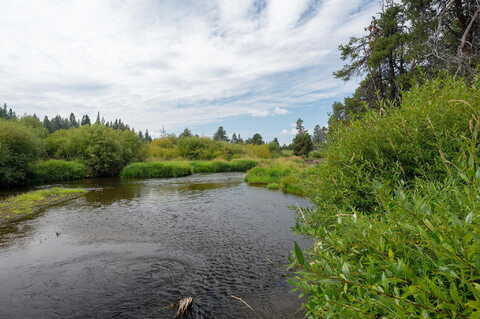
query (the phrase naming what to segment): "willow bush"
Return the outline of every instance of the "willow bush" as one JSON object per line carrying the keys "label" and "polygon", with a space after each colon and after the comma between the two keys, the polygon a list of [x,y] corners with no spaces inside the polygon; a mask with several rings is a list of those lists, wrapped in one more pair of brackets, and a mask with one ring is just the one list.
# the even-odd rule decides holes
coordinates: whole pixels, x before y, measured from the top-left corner
{"label": "willow bush", "polygon": [[315,245],[305,255],[296,247],[296,265],[300,267],[293,282],[307,296],[305,305],[307,318],[480,318],[480,203],[479,199],[480,183],[479,135],[480,127],[480,91],[476,85],[469,86],[460,80],[447,78],[432,81],[405,94],[400,108],[389,110],[384,114],[372,114],[337,131],[327,148],[325,161],[311,172],[307,190],[316,205],[316,210],[299,209],[296,230],[315,238]]}

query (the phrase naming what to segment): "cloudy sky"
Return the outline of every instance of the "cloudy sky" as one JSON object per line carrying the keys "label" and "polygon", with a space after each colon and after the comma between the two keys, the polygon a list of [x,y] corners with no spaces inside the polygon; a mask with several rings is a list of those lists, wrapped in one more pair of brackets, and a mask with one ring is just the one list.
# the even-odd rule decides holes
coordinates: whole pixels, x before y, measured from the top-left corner
{"label": "cloudy sky", "polygon": [[71,113],[96,115],[98,110],[107,120],[119,117],[137,129],[149,129],[155,136],[163,127],[170,132],[179,132],[187,126],[197,134],[212,135],[218,125],[223,125],[228,133],[239,132],[244,138],[258,131],[268,139],[278,136],[284,142],[290,140],[291,124],[300,116],[310,129],[316,124],[325,125],[332,101],[340,99],[354,91],[355,83],[346,83],[334,79],[331,73],[342,65],[336,47],[352,36],[359,35],[377,9],[377,0],[40,0],[0,0],[0,102],[15,106],[17,113],[35,113],[40,116]]}

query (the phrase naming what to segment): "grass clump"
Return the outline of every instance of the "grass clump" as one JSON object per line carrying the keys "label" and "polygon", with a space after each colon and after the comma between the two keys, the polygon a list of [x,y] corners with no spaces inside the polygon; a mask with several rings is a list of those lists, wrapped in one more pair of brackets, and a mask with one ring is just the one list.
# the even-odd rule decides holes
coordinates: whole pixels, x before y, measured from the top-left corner
{"label": "grass clump", "polygon": [[125,167],[121,172],[120,176],[123,178],[165,178],[180,177],[187,176],[192,174],[192,169],[190,165],[186,162],[175,162],[158,162],[136,163],[131,164]]}
{"label": "grass clump", "polygon": [[270,183],[266,185],[266,188],[272,190],[276,190],[280,189],[280,185],[277,183]]}
{"label": "grass clump", "polygon": [[480,316],[480,220],[479,216],[480,206],[478,195],[480,191],[480,90],[476,85],[469,86],[460,80],[447,78],[429,82],[404,94],[402,105],[383,114],[371,113],[364,119],[356,121],[334,133],[326,149],[324,162],[310,170],[305,187],[316,206],[313,210],[299,209],[296,229],[316,240],[315,246],[304,255],[299,249],[295,249],[296,265],[300,267],[294,282],[307,297],[305,305],[307,318],[475,318]]}
{"label": "grass clump", "polygon": [[303,184],[304,175],[309,171],[305,169],[304,163],[298,163],[293,161],[283,160],[279,160],[273,161],[264,162],[261,166],[248,170],[245,180],[248,184],[264,185],[269,189],[280,189],[284,192],[299,195],[305,195]]}
{"label": "grass clump", "polygon": [[87,192],[86,190],[82,189],[51,188],[42,190],[34,191],[8,198],[4,201],[0,201],[0,224],[2,223],[14,221],[32,216],[40,210],[52,205],[71,199],[75,198]]}
{"label": "grass clump", "polygon": [[30,169],[31,180],[35,183],[47,183],[56,182],[77,180],[85,178],[87,174],[87,167],[82,163],[69,161],[59,160],[48,160],[31,164]]}
{"label": "grass clump", "polygon": [[209,173],[232,172],[245,172],[250,169],[257,165],[257,161],[251,160],[233,160],[231,161],[196,161],[190,162],[194,173]]}

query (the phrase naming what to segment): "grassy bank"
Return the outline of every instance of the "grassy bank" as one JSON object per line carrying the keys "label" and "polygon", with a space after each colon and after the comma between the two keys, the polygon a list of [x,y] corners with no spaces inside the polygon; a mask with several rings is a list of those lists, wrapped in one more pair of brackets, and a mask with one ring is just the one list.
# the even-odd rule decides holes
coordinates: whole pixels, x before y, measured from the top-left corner
{"label": "grassy bank", "polygon": [[122,170],[121,177],[126,178],[162,178],[181,177],[190,175],[194,173],[208,173],[231,172],[244,172],[258,164],[257,162],[252,160],[234,160],[230,161],[173,161],[157,162],[135,163],[129,165]]}
{"label": "grassy bank", "polygon": [[245,180],[249,184],[266,186],[268,189],[275,190],[279,189],[287,193],[299,195],[306,195],[305,188],[303,184],[304,175],[306,175],[308,166],[300,160],[295,161],[282,159],[283,160],[264,161],[258,166],[248,171]]}
{"label": "grassy bank", "polygon": [[31,217],[40,211],[45,208],[80,196],[86,192],[86,190],[80,189],[51,188],[49,189],[34,191],[8,198],[4,201],[0,201],[0,224],[19,220]]}
{"label": "grassy bank", "polygon": [[317,208],[310,210],[299,210],[296,230],[317,240],[313,248],[305,253],[295,248],[296,265],[300,268],[294,282],[307,297],[305,305],[308,318],[480,318],[480,216],[480,202],[478,196],[480,189],[480,89],[475,86],[468,86],[462,81],[449,78],[430,82],[405,94],[400,108],[387,109],[383,114],[372,112],[363,119],[355,121],[333,132],[326,150],[324,162],[310,170],[304,187]]}

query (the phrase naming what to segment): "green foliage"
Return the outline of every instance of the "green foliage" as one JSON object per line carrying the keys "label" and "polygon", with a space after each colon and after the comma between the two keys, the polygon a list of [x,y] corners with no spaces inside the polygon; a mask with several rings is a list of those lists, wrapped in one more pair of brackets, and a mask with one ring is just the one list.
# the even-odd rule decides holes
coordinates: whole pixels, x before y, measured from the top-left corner
{"label": "green foliage", "polygon": [[305,263],[296,262],[301,267],[294,282],[308,297],[306,302],[307,318],[477,318],[480,314],[480,221],[479,217],[480,165],[479,151],[480,117],[480,89],[466,85],[463,81],[447,78],[431,81],[405,94],[400,108],[386,110],[386,114],[370,113],[362,120],[353,121],[349,127],[338,128],[329,141],[324,162],[308,171],[308,181],[303,185],[316,205],[315,210],[299,209],[297,230],[316,239],[315,245],[305,256]]}
{"label": "green foliage", "polygon": [[133,161],[138,160],[142,160],[145,156],[145,151],[144,146],[137,134],[128,130],[117,130],[101,125],[93,125],[91,126],[84,126],[73,129],[56,131],[47,138],[47,151],[50,157],[61,159],[82,161],[86,164],[89,170],[89,174],[95,176],[116,176],[124,166]]}
{"label": "green foliage", "polygon": [[33,130],[13,120],[8,121],[0,120],[0,187],[8,187],[21,185],[26,183],[27,171],[28,165],[37,159],[43,153],[43,145],[40,139],[35,136]]}
{"label": "green foliage", "polygon": [[61,160],[47,160],[31,164],[29,170],[29,177],[31,183],[48,183],[55,182],[76,180],[85,178],[87,174],[87,170],[86,166],[82,163],[76,162],[72,162]]}
{"label": "green foliage", "polygon": [[121,171],[120,176],[123,178],[163,178],[180,177],[187,176],[192,174],[192,169],[188,162],[147,162],[145,163],[134,163],[127,166]]}
{"label": "green foliage", "polygon": [[250,160],[244,159],[245,160],[239,159],[241,160],[233,160],[229,162],[231,169],[232,172],[245,172],[257,166],[258,164],[258,162],[254,160]]}
{"label": "green foliage", "polygon": [[196,161],[189,163],[192,167],[194,173],[208,173],[231,172],[245,172],[250,169],[256,166],[258,162],[251,160],[234,160],[229,162],[225,161]]}
{"label": "green foliage", "polygon": [[277,183],[270,183],[266,185],[266,188],[272,190],[276,190],[280,189],[280,185]]}
{"label": "green foliage", "polygon": [[210,160],[215,158],[222,154],[220,144],[208,138],[192,137],[186,137],[178,140],[177,144],[180,156],[186,159],[193,160]]}
{"label": "green foliage", "polygon": [[284,192],[299,195],[304,195],[303,184],[303,180],[308,171],[307,170],[303,170],[301,165],[291,161],[275,161],[271,162],[265,163],[263,165],[249,170],[246,175],[245,180],[248,184],[264,185],[269,189],[280,189]]}
{"label": "green foliage", "polygon": [[255,133],[253,136],[245,141],[248,144],[260,145],[264,144],[263,138],[259,133]]}
{"label": "green foliage", "polygon": [[401,108],[391,108],[386,116],[371,111],[363,120],[354,121],[349,127],[338,128],[331,136],[332,141],[325,152],[326,161],[316,173],[318,181],[330,181],[326,183],[319,183],[315,198],[316,202],[324,206],[341,204],[342,209],[370,212],[377,207],[377,184],[381,183],[393,189],[399,183],[410,185],[418,178],[426,178],[440,180],[445,177],[444,166],[439,154],[443,152],[449,161],[458,151],[462,141],[458,137],[468,130],[469,122],[480,106],[480,90],[466,86],[464,82],[447,77],[442,80],[434,80],[405,94]]}
{"label": "green foliage", "polygon": [[292,142],[293,146],[293,153],[297,156],[308,156],[308,155],[313,149],[313,144],[310,136],[308,132],[304,131],[305,132],[299,132],[294,138]]}
{"label": "green foliage", "polygon": [[267,167],[256,167],[247,172],[245,179],[246,182],[253,184],[265,184],[265,185],[273,183],[280,184],[280,180],[284,177],[289,175],[292,173],[292,169],[290,167],[286,167],[278,165]]}

